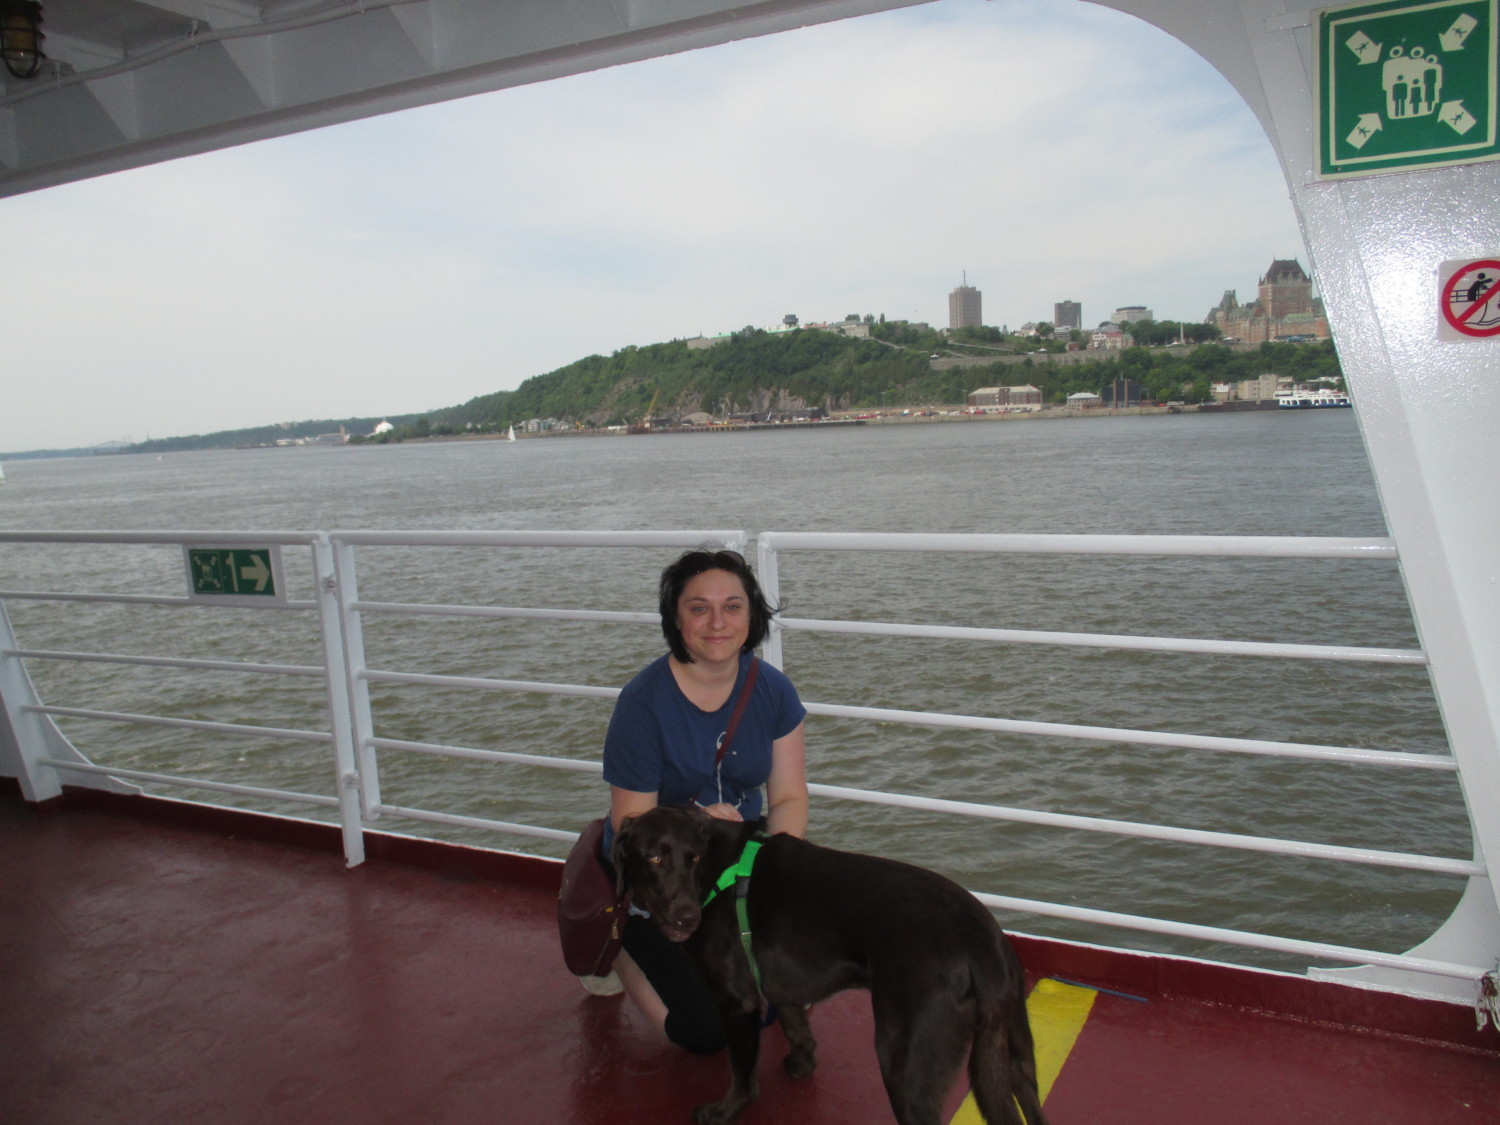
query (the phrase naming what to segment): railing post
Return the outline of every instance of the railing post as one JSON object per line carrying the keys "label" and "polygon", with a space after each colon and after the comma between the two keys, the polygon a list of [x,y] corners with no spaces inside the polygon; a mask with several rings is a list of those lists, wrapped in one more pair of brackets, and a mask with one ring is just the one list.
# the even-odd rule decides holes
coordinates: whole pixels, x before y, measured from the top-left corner
{"label": "railing post", "polygon": [[17,776],[26,800],[35,802],[58,796],[62,792],[57,770],[39,764],[37,759],[48,755],[40,724],[52,722],[49,718],[32,713],[27,706],[37,702],[36,693],[20,657],[13,654],[18,647],[4,604],[0,601],[0,772]]}
{"label": "railing post", "polygon": [[[757,579],[769,604],[779,608],[780,603],[779,586],[778,557],[770,533],[763,533],[756,537],[756,567]],[[784,669],[784,657],[782,643],[782,629],[778,613],[772,619],[762,650],[763,658],[778,669]]]}
{"label": "railing post", "polygon": [[338,614],[343,643],[346,693],[350,708],[360,797],[364,817],[367,822],[379,819],[381,800],[378,759],[373,742],[374,734],[368,683],[364,675],[367,669],[360,612],[353,608],[359,597],[354,546],[335,533],[330,536],[333,546],[333,562],[337,583]]}
{"label": "railing post", "polygon": [[[13,775],[19,780],[26,801],[39,802],[59,796],[63,790],[59,770],[41,760],[74,761],[88,765],[88,760],[61,731],[51,717],[36,711],[41,702],[23,660],[17,653],[20,647],[12,628],[4,602],[0,600],[0,775]],[[110,778],[91,775],[79,784],[117,792],[139,792],[138,788]]]}
{"label": "railing post", "polygon": [[338,575],[333,549],[326,533],[320,532],[312,544],[313,566],[328,695],[338,798],[346,859],[348,866],[357,866],[365,860],[362,811],[359,798],[360,774],[357,757],[357,746],[349,688],[350,681]]}

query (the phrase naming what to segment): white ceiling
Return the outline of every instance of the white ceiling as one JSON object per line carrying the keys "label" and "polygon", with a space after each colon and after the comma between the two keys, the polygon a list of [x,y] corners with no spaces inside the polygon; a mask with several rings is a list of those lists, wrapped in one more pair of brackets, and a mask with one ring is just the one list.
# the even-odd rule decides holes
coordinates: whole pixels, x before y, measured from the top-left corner
{"label": "white ceiling", "polygon": [[216,148],[702,46],[926,1],[920,0],[456,0],[55,0],[42,6],[45,62],[37,78],[21,81],[0,70],[0,197]]}

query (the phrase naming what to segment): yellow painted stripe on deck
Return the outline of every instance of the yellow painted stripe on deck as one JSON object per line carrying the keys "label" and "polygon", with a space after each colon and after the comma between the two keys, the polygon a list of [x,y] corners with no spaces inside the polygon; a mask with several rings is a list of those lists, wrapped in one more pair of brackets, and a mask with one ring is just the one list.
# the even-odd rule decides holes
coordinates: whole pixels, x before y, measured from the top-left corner
{"label": "yellow painted stripe on deck", "polygon": [[[1040,1098],[1044,1102],[1087,1021],[1097,994],[1095,990],[1067,984],[1050,979],[1042,979],[1027,998],[1027,1012],[1033,1036]],[[985,1125],[971,1091],[949,1125]]]}

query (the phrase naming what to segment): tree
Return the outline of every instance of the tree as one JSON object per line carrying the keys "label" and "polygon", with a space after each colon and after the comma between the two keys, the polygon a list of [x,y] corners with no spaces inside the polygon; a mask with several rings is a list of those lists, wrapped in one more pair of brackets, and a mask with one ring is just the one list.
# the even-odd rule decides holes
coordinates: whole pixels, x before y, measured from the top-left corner
{"label": "tree", "polygon": [[951,342],[964,343],[991,344],[999,344],[1003,342],[1004,337],[998,328],[987,326],[965,326],[949,330],[948,337]]}

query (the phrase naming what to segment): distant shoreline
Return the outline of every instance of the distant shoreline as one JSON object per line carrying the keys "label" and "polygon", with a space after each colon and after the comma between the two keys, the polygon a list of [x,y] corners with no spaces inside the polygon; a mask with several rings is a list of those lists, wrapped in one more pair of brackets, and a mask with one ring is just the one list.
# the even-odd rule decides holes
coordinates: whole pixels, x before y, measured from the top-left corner
{"label": "distant shoreline", "polygon": [[[974,409],[956,406],[903,414],[897,410],[840,412],[823,421],[771,422],[739,422],[704,425],[667,426],[633,431],[623,427],[561,430],[517,434],[517,440],[532,440],[540,438],[658,436],[689,434],[763,432],[796,429],[843,428],[854,425],[863,426],[946,423],[1034,421],[1086,418],[1203,413],[1239,413],[1280,409],[1274,401],[1257,402],[1135,406],[1118,408],[1099,406],[1050,406],[1037,410],[1020,409],[967,412]],[[433,436],[405,439],[401,444],[459,441],[482,441],[507,440],[502,433]]]}
{"label": "distant shoreline", "polygon": [[[685,434],[764,432],[784,430],[941,423],[1039,421],[1153,415],[1208,413],[1239,413],[1280,409],[1274,401],[1136,406],[1117,408],[1101,406],[1074,407],[1049,405],[1038,410],[1014,409],[1005,411],[969,412],[975,408],[953,406],[903,414],[898,410],[844,411],[821,421],[771,422],[738,422],[708,425],[662,427],[634,433],[625,428],[589,428],[516,434],[517,441],[550,438],[663,436]],[[362,441],[359,445],[412,444],[508,440],[505,432],[434,435],[395,442]],[[128,451],[96,451],[80,450],[0,452],[0,461],[120,455]],[[161,456],[217,450],[282,448],[268,445],[233,446],[225,445],[193,450],[179,450],[134,455]],[[319,447],[315,442],[285,448]],[[322,444],[322,448],[342,448],[347,445]]]}

